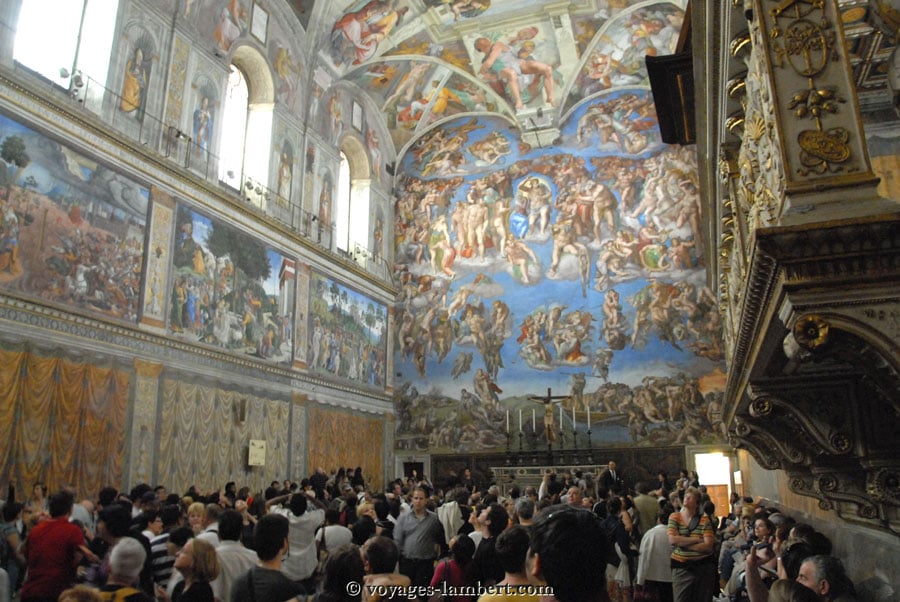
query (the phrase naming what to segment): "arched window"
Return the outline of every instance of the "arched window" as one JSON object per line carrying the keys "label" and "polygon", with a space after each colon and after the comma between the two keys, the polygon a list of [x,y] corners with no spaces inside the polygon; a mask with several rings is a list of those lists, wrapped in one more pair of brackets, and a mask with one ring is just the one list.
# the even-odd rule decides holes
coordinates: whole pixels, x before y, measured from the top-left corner
{"label": "arched window", "polygon": [[233,188],[240,190],[244,199],[265,211],[268,200],[274,192],[269,184],[269,169],[271,158],[271,143],[274,103],[274,86],[272,76],[265,58],[250,46],[241,46],[234,51],[232,65],[222,109],[222,131],[218,148],[220,160],[218,174],[220,181]]}
{"label": "arched window", "polygon": [[350,200],[351,182],[350,165],[345,153],[341,150],[338,178],[335,224],[336,245],[339,250],[350,251],[350,240],[349,236],[350,226]]}
{"label": "arched window", "polygon": [[[244,170],[244,148],[246,140],[249,92],[245,76],[236,66],[232,65],[223,102],[222,113],[222,130],[220,148],[219,180],[236,189],[241,189]],[[202,142],[195,136],[195,141],[199,146]]]}
{"label": "arched window", "polygon": [[29,0],[21,2],[14,42],[13,57],[16,62],[66,88],[78,89],[86,86],[91,91],[90,79],[97,83],[94,87],[96,94],[102,95],[109,67],[119,0],[108,0]]}
{"label": "arched window", "polygon": [[335,201],[335,232],[337,249],[351,254],[360,264],[365,266],[367,256],[371,256],[369,239],[370,229],[370,169],[369,160],[362,142],[354,136],[345,136],[341,143],[341,160],[338,178],[337,197]]}

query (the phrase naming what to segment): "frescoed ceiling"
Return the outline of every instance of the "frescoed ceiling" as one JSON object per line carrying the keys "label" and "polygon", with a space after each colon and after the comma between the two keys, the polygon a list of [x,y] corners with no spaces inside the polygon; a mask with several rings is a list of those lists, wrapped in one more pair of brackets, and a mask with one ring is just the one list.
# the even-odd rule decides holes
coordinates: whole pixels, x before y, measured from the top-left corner
{"label": "frescoed ceiling", "polygon": [[644,55],[672,53],[684,18],[684,1],[637,3],[624,0],[591,0],[562,6],[557,2],[524,2],[508,0],[375,0],[368,2],[354,2],[340,10],[341,3],[334,3],[332,26],[318,45],[320,58],[341,78],[352,81],[372,96],[384,112],[398,150],[437,122],[457,114],[492,112],[517,122],[522,129],[556,131],[573,108],[587,97],[613,85],[641,83]]}
{"label": "frescoed ceiling", "polygon": [[[555,130],[562,126],[575,106],[606,88],[645,82],[644,55],[670,55],[675,49],[685,16],[686,0],[579,0],[567,3],[550,0],[347,0],[317,3],[315,21],[319,23],[313,44],[319,59],[337,78],[355,82],[383,109],[398,151],[434,124],[454,114],[489,112],[510,118],[533,137],[552,142]],[[891,106],[889,61],[897,45],[870,0],[840,0],[839,5],[862,109],[875,111]],[[302,22],[308,21],[312,2],[292,2]],[[514,90],[504,69],[515,71],[522,83]]]}

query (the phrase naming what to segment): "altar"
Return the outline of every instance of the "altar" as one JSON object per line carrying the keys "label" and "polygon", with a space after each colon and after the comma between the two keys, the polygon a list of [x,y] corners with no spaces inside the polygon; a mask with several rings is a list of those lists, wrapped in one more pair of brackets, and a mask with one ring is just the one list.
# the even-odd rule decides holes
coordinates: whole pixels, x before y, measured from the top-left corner
{"label": "altar", "polygon": [[597,481],[602,471],[606,468],[606,464],[577,464],[570,466],[556,465],[517,465],[491,466],[490,469],[493,473],[495,483],[500,489],[502,495],[506,496],[513,487],[518,487],[521,493],[528,486],[534,486],[537,490],[540,486],[544,475],[548,470],[556,474],[560,480],[563,472],[574,473],[579,470],[582,474],[593,474],[593,486],[584,493],[588,496],[596,498]]}
{"label": "altar", "polygon": [[506,452],[487,454],[435,454],[425,459],[425,466],[429,467],[436,483],[441,483],[451,475],[461,475],[466,468],[471,470],[482,491],[490,485],[497,485],[505,495],[515,485],[521,490],[530,485],[539,487],[544,473],[549,469],[560,475],[566,471],[578,470],[595,475],[601,474],[611,460],[617,462],[617,470],[627,489],[642,481],[655,484],[659,470],[675,476],[686,464],[685,447],[614,447],[606,445],[599,447],[580,446],[576,449],[540,449],[539,443],[532,449],[529,444],[519,451],[517,446]]}

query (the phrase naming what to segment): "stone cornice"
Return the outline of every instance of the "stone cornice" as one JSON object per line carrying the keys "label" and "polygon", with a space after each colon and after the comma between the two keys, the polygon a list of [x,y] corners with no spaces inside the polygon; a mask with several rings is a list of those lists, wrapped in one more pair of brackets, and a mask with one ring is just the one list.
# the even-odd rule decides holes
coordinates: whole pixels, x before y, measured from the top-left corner
{"label": "stone cornice", "polygon": [[126,325],[111,323],[18,299],[0,295],[0,321],[3,325],[3,339],[10,342],[43,340],[62,347],[101,357],[120,358],[124,355],[130,356],[134,362],[164,366],[167,374],[189,374],[181,367],[189,365],[197,369],[188,375],[195,378],[200,371],[213,382],[230,382],[251,388],[255,382],[262,386],[283,390],[287,398],[297,391],[315,400],[343,405],[378,414],[392,411],[392,401],[387,393],[376,390],[361,390],[342,383],[329,381],[312,374],[302,374],[287,367],[262,362],[135,329]]}
{"label": "stone cornice", "polygon": [[768,320],[764,314],[775,289],[778,265],[776,258],[760,249],[758,240],[754,243],[751,255],[751,263],[743,290],[742,299],[738,313],[740,320],[734,339],[734,344],[731,358],[723,410],[723,418],[727,426],[733,421],[735,411],[739,403],[749,375],[748,370],[736,368],[750,365],[751,352],[754,344],[760,337]]}

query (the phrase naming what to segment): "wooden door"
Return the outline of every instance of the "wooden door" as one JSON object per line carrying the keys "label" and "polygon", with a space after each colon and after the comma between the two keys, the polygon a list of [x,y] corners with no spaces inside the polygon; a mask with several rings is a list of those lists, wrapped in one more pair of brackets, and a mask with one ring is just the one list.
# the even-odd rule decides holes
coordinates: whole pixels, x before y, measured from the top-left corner
{"label": "wooden door", "polygon": [[715,512],[716,516],[721,517],[727,516],[730,512],[729,503],[729,493],[727,484],[723,484],[721,485],[706,485],[707,492],[711,500],[715,505]]}

